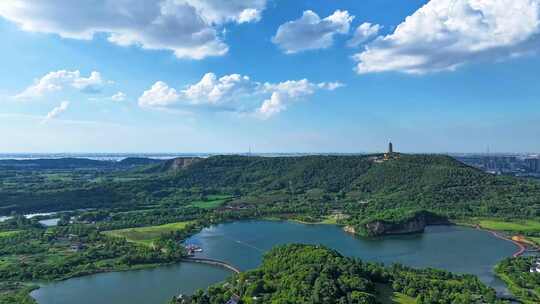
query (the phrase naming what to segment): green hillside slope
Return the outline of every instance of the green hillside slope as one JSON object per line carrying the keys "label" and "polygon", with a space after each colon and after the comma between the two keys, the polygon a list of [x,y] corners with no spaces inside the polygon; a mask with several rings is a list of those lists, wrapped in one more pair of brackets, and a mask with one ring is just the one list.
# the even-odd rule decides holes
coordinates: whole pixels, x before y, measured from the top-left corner
{"label": "green hillside slope", "polygon": [[58,184],[22,183],[12,186],[3,184],[0,189],[0,213],[52,210],[66,210],[80,208],[124,208],[131,209],[149,205],[182,206],[188,196],[211,194],[228,194],[237,198],[229,205],[286,213],[310,214],[316,216],[327,214],[333,210],[340,210],[352,215],[360,216],[373,215],[392,209],[425,210],[452,217],[474,216],[517,217],[527,218],[540,216],[540,182],[490,175],[464,165],[449,157],[437,155],[400,155],[399,159],[381,161],[379,155],[366,156],[245,157],[241,156],[218,156],[205,159],[184,159],[158,164],[141,178],[132,180],[107,180],[103,182]]}
{"label": "green hillside slope", "polygon": [[402,155],[399,159],[379,163],[373,160],[375,156],[320,156],[272,158],[231,156],[213,157],[195,164],[183,170],[175,171],[175,175],[171,178],[174,184],[180,187],[196,187],[219,188],[239,191],[245,194],[264,196],[279,193],[289,194],[295,198],[308,197],[311,192],[318,191],[328,195],[319,200],[339,201],[339,205],[347,206],[351,209],[362,208],[380,210],[399,208],[424,209],[455,216],[466,215],[475,215],[506,216],[510,215],[532,217],[540,215],[540,183],[508,177],[493,176],[467,166],[447,156],[431,155]]}

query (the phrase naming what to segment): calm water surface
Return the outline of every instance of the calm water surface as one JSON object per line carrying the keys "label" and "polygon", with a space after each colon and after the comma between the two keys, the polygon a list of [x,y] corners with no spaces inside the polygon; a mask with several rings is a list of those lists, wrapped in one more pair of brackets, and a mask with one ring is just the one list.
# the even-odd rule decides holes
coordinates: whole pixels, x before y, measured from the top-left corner
{"label": "calm water surface", "polygon": [[51,219],[43,220],[39,221],[39,223],[47,227],[52,227],[57,226],[59,221],[60,221],[60,218],[55,218]]}
{"label": "calm water surface", "polygon": [[[458,273],[468,273],[476,275],[485,283],[501,291],[505,290],[504,285],[494,277],[492,269],[498,261],[514,253],[516,249],[512,243],[498,239],[487,233],[469,228],[452,226],[429,226],[424,234],[403,236],[395,236],[374,240],[359,239],[343,232],[340,227],[329,225],[305,225],[291,222],[245,221],[214,226],[205,229],[187,241],[201,246],[205,251],[198,256],[213,258],[228,261],[243,270],[254,268],[260,264],[263,254],[277,244],[296,243],[322,244],[335,249],[345,255],[389,264],[398,262],[415,267],[435,267]],[[41,304],[95,304],[162,304],[178,293],[190,294],[198,288],[202,288],[225,279],[230,273],[222,269],[204,265],[185,263],[148,270],[99,274],[45,285],[31,294]]]}

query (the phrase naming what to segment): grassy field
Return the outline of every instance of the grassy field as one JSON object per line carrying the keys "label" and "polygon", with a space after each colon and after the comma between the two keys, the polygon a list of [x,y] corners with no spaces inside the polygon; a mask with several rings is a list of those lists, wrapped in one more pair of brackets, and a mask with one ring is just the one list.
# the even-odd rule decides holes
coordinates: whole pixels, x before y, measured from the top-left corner
{"label": "grassy field", "polygon": [[118,230],[106,231],[102,233],[111,236],[124,238],[128,241],[148,246],[152,246],[153,241],[159,238],[161,234],[184,229],[190,222],[179,222],[175,223],[157,226],[144,227],[136,228],[131,228]]}
{"label": "grassy field", "polygon": [[321,220],[321,224],[323,224],[336,225],[338,220],[338,218],[334,216],[330,216],[326,217],[322,222]]}
{"label": "grassy field", "polygon": [[395,292],[387,285],[381,284],[376,284],[376,288],[379,294],[377,300],[384,304],[415,304],[417,300],[413,298],[401,293]]}
{"label": "grassy field", "polygon": [[330,215],[326,216],[324,220],[320,223],[325,224],[331,224],[336,225],[340,222],[339,221],[347,219],[349,216],[342,213],[337,213]]}
{"label": "grassy field", "polygon": [[224,195],[209,195],[206,200],[195,201],[190,203],[190,206],[199,208],[204,209],[213,209],[221,206],[226,200],[230,198],[230,196]]}
{"label": "grassy field", "polygon": [[41,175],[48,180],[46,181],[63,181],[61,182],[69,181],[73,180],[72,174],[68,173],[48,173]]}
{"label": "grassy field", "polygon": [[293,219],[293,221],[305,224],[321,224],[334,225],[338,225],[340,220],[346,219],[348,217],[345,215],[340,213],[338,214],[333,214],[325,216],[324,216],[322,220],[314,222],[308,222],[297,219]]}
{"label": "grassy field", "polygon": [[293,217],[293,218],[269,216],[261,218],[264,220],[271,221],[284,221],[286,220],[302,224],[310,225],[315,224],[319,224],[336,225],[338,224],[338,220],[343,218],[343,216],[341,215],[327,215],[329,216],[325,216],[322,220],[316,221],[308,221]]}
{"label": "grassy field", "polygon": [[479,223],[481,227],[492,230],[508,231],[517,232],[540,232],[540,222],[532,220],[512,221],[507,221],[490,219],[488,220],[480,220]]}
{"label": "grassy field", "polygon": [[8,237],[16,234],[20,232],[18,231],[6,231],[4,232],[0,232],[0,237]]}

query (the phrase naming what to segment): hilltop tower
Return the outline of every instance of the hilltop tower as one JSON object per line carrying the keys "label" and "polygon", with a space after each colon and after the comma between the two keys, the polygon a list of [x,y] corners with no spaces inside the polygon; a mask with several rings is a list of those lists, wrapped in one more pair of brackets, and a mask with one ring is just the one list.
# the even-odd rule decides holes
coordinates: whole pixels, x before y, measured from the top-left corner
{"label": "hilltop tower", "polygon": [[394,151],[392,142],[389,142],[388,146],[388,150],[387,153],[384,153],[383,160],[387,160],[400,158],[398,157],[400,156],[396,153]]}

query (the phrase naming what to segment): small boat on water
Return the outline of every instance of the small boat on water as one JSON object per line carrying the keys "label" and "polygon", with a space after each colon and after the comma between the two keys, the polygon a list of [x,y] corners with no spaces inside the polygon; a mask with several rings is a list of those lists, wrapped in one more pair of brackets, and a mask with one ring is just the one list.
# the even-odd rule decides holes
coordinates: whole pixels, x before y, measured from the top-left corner
{"label": "small boat on water", "polygon": [[203,252],[203,250],[200,246],[192,244],[188,244],[184,246],[189,256],[190,255],[195,255],[193,254]]}

